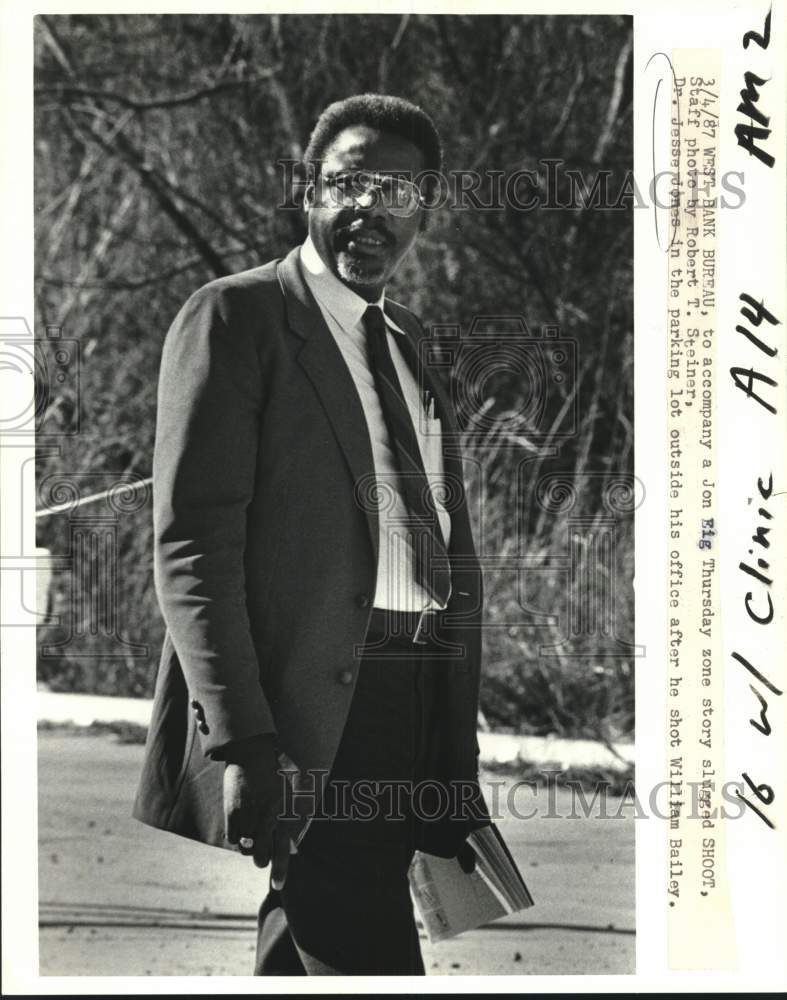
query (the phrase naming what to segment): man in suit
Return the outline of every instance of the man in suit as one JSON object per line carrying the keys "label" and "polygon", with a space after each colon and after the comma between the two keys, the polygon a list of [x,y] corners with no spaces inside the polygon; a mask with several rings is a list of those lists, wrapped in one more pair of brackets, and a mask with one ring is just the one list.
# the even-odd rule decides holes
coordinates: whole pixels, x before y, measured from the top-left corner
{"label": "man in suit", "polygon": [[385,286],[418,237],[427,213],[414,178],[442,168],[440,139],[424,111],[399,98],[364,94],[332,105],[319,117],[304,158],[309,173],[304,198],[310,237],[284,259],[209,283],[188,300],[167,335],[161,367],[154,467],[155,579],[167,630],[135,814],[143,822],[218,846],[235,845],[262,867],[272,861],[272,887],[260,911],[256,974],[418,974],[424,972],[406,872],[416,849],[464,859],[466,833],[488,821],[477,779],[476,725],[480,666],[481,579],[470,530],[455,415],[443,377],[419,362],[423,330],[414,315],[385,296]]}

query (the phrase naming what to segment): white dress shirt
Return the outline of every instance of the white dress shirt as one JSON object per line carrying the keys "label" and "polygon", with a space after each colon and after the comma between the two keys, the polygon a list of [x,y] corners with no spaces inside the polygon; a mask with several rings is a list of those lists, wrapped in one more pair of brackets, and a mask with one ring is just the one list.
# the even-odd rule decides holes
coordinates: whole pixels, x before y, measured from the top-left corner
{"label": "white dress shirt", "polygon": [[[370,436],[375,472],[379,488],[379,560],[374,606],[392,610],[414,611],[442,607],[416,582],[413,551],[406,534],[407,507],[398,486],[397,469],[383,413],[367,358],[363,315],[370,304],[384,308],[384,291],[377,303],[370,303],[355,293],[332,274],[320,257],[311,239],[307,238],[300,251],[305,281],[315,298],[346,363],[359,395]],[[446,548],[450,541],[450,515],[439,501],[444,474],[440,420],[425,415],[417,382],[395,340],[407,335],[386,315],[390,351],[412,420]]]}

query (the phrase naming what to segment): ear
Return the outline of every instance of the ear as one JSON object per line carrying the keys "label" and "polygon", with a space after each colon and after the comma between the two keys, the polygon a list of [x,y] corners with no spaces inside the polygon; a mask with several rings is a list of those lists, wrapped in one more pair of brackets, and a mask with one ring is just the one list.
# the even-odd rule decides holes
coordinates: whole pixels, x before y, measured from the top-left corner
{"label": "ear", "polygon": [[303,207],[304,211],[307,211],[314,206],[316,199],[316,189],[314,181],[309,181],[304,188],[303,201]]}

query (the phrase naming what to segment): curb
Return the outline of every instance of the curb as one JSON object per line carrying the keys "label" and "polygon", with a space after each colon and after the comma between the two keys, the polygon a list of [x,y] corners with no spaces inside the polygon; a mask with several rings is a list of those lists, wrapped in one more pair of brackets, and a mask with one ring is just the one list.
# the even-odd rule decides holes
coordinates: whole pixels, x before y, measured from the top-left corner
{"label": "curb", "polygon": [[[519,760],[543,766],[553,766],[562,770],[573,768],[594,768],[622,772],[634,765],[634,744],[616,744],[609,748],[602,743],[590,740],[572,740],[555,737],[521,736],[478,731],[481,764],[501,764],[514,763]],[[39,721],[60,724],[68,723],[85,728],[95,723],[125,722],[148,727],[153,700],[54,692],[39,689],[37,693],[37,713]]]}

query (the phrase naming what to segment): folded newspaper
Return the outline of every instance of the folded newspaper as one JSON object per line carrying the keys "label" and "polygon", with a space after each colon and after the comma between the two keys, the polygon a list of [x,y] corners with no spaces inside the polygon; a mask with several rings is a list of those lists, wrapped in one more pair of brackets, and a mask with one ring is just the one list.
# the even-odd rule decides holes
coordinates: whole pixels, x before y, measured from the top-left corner
{"label": "folded newspaper", "polygon": [[534,902],[510,853],[495,825],[491,824],[472,833],[466,840],[476,854],[475,870],[466,874],[456,858],[445,859],[417,851],[409,869],[411,892],[431,943],[447,939],[505,916],[533,906]]}

